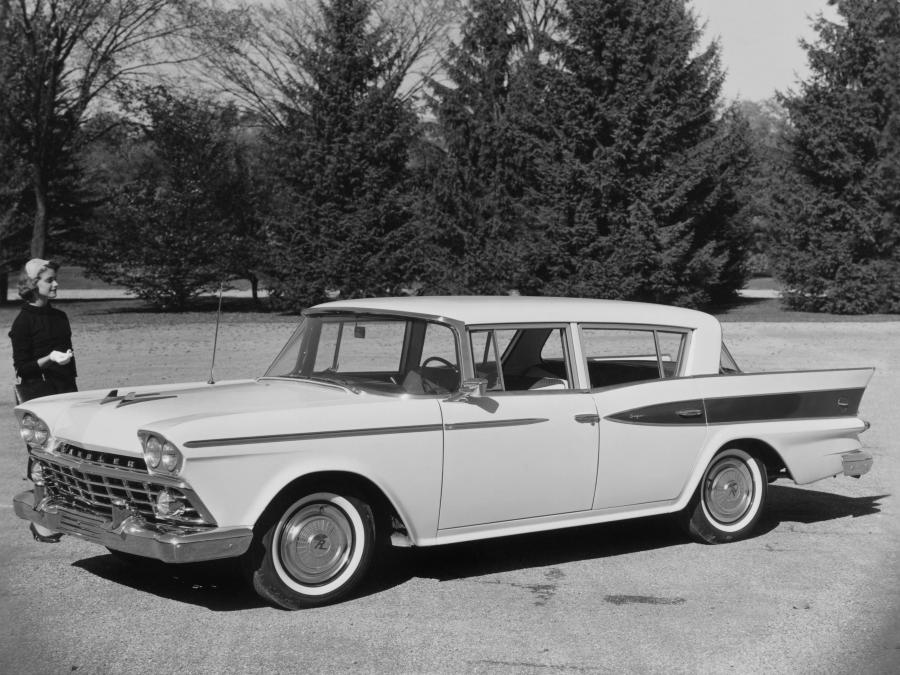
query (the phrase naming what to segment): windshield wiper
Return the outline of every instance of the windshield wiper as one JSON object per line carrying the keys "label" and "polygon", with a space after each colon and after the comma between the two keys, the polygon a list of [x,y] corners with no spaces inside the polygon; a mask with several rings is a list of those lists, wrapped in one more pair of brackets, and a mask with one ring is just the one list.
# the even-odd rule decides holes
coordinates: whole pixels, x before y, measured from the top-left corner
{"label": "windshield wiper", "polygon": [[323,384],[342,387],[356,394],[360,394],[361,390],[354,384],[346,380],[339,378],[293,374],[289,376],[292,379],[298,379]]}

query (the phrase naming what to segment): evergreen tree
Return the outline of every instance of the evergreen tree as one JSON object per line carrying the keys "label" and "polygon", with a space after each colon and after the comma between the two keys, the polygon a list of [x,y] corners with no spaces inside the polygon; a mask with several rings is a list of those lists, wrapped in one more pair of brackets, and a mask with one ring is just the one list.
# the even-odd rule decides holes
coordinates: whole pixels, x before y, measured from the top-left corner
{"label": "evergreen tree", "polygon": [[533,176],[529,155],[533,140],[520,127],[521,112],[529,104],[520,97],[520,71],[515,56],[526,44],[526,32],[514,23],[519,13],[518,0],[472,0],[462,27],[460,44],[452,46],[444,65],[448,83],[432,82],[432,106],[440,132],[440,157],[420,210],[423,229],[431,235],[418,271],[428,291],[467,293],[503,293],[515,290],[529,292],[536,282],[530,275],[529,253],[534,250],[534,223],[523,197]]}
{"label": "evergreen tree", "polygon": [[135,295],[164,310],[183,310],[203,291],[214,290],[220,283],[237,277],[246,278],[246,267],[258,260],[258,248],[250,234],[254,217],[253,189],[243,152],[234,138],[239,119],[233,106],[221,107],[203,99],[174,95],[162,88],[153,88],[138,95],[140,109],[149,121],[139,133],[121,139],[117,151],[126,156],[117,166],[123,170],[106,178],[107,202],[87,235],[91,245],[84,245],[79,252],[88,273],[131,290]]}
{"label": "evergreen tree", "polygon": [[794,309],[851,314],[900,311],[900,4],[895,0],[846,0],[836,3],[841,20],[837,24],[820,17],[814,25],[819,37],[815,44],[804,44],[812,73],[798,93],[782,97],[794,129],[787,136],[790,157],[789,166],[775,205],[780,219],[772,231],[775,272],[786,288],[785,302]]}
{"label": "evergreen tree", "polygon": [[737,191],[749,162],[748,131],[740,116],[728,110],[724,116],[718,106],[722,77],[716,44],[698,50],[700,31],[684,0],[570,0],[563,26],[568,36],[563,52],[563,70],[546,74],[546,84],[539,94],[546,113],[534,120],[538,133],[559,138],[553,153],[542,155],[541,202],[555,222],[546,242],[548,254],[542,271],[545,293],[648,300],[694,306],[729,299],[744,283],[748,231],[736,217],[742,204]]}
{"label": "evergreen tree", "polygon": [[409,178],[407,165],[410,145],[415,133],[415,117],[408,105],[397,98],[402,70],[395,66],[400,53],[384,27],[371,27],[373,6],[369,0],[329,0],[318,5],[321,18],[309,46],[298,49],[296,69],[307,74],[307,82],[292,90],[283,128],[274,130],[270,138],[275,167],[282,185],[270,223],[273,267],[272,292],[287,305],[296,309],[338,294],[344,298],[396,293],[404,280],[402,260],[409,236],[406,230],[409,218],[405,194]]}

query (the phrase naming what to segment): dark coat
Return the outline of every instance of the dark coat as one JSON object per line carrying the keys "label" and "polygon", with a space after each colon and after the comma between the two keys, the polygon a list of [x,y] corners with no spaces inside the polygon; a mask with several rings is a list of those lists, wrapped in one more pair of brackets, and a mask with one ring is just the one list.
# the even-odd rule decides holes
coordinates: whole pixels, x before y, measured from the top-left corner
{"label": "dark coat", "polygon": [[77,391],[76,382],[77,372],[74,358],[63,366],[51,361],[42,369],[37,363],[37,359],[48,355],[51,351],[56,350],[64,352],[72,348],[71,328],[66,314],[48,304],[40,307],[25,303],[13,323],[9,335],[12,343],[14,367],[17,375],[23,382],[32,382],[42,378],[52,385],[57,393]]}

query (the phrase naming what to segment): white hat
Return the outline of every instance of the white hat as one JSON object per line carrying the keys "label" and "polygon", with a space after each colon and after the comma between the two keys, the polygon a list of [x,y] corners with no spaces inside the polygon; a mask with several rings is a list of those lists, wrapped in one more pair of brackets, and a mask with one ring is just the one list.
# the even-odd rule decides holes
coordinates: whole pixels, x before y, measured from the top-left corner
{"label": "white hat", "polygon": [[25,263],[24,270],[27,276],[31,279],[37,279],[41,273],[43,271],[48,268],[57,269],[60,266],[56,263],[44,259],[34,258]]}

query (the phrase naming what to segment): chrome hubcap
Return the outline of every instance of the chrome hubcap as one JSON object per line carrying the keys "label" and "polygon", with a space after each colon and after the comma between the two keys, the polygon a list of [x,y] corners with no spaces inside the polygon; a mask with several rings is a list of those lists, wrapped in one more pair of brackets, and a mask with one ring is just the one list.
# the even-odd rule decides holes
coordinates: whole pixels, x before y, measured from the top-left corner
{"label": "chrome hubcap", "polygon": [[745,463],[738,459],[729,457],[724,459],[715,465],[707,475],[704,488],[704,501],[711,516],[718,521],[724,523],[732,523],[742,518],[750,508],[753,500],[753,480],[750,470]]}
{"label": "chrome hubcap", "polygon": [[299,582],[308,585],[318,585],[326,583],[344,570],[350,558],[354,542],[352,524],[343,510],[331,504],[323,503],[312,503],[301,507],[284,522],[280,530],[279,547],[280,558],[286,571]]}

